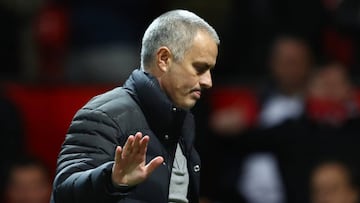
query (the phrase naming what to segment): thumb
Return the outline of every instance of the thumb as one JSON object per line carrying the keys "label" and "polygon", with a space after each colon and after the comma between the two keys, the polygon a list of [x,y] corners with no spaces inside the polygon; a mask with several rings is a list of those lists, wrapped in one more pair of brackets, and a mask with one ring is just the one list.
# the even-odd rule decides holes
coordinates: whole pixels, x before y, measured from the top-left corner
{"label": "thumb", "polygon": [[163,158],[164,157],[158,156],[153,159],[145,166],[146,168],[147,175],[149,175],[158,167],[162,164],[164,160]]}

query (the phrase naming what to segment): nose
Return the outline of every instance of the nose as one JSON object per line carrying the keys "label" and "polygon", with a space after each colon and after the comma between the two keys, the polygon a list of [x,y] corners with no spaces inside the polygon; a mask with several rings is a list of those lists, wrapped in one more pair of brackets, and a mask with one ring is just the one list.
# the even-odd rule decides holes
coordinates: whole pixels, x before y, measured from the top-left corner
{"label": "nose", "polygon": [[199,81],[201,88],[203,88],[208,89],[212,87],[212,82],[211,73],[209,69],[208,71],[207,71],[203,74],[200,76],[200,81]]}

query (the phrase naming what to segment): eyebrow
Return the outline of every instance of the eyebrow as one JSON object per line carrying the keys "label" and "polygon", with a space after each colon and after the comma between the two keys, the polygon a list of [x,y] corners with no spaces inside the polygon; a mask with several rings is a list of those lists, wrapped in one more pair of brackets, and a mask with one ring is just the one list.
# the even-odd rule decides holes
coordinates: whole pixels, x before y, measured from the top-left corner
{"label": "eyebrow", "polygon": [[213,69],[215,66],[206,62],[194,62],[193,65],[200,66],[200,68],[207,69]]}

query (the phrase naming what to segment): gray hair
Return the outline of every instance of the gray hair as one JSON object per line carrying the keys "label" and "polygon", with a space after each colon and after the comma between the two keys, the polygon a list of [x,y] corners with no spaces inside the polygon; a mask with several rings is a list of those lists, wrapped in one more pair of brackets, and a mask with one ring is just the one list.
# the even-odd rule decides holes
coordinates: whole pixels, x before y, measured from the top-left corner
{"label": "gray hair", "polygon": [[155,57],[156,52],[161,46],[165,46],[169,48],[173,54],[174,60],[178,62],[183,59],[185,53],[191,46],[194,38],[198,31],[201,30],[207,32],[214,40],[219,46],[220,42],[219,38],[214,28],[210,26],[207,22],[195,14],[189,11],[185,10],[175,10],[164,13],[153,21],[149,26],[145,32],[142,40],[141,57],[141,67],[143,70],[148,68],[153,61]]}

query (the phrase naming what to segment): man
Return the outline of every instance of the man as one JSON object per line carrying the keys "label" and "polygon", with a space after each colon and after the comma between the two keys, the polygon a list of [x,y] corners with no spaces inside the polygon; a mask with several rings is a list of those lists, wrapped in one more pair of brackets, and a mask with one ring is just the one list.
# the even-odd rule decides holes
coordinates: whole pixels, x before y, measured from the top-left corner
{"label": "man", "polygon": [[199,156],[193,146],[194,138],[194,125],[193,118],[189,110],[201,96],[202,90],[212,87],[211,70],[215,65],[218,52],[219,39],[215,30],[202,19],[193,13],[183,10],[174,10],[160,16],[152,22],[145,32],[142,42],[141,59],[141,70],[135,70],[123,86],[110,91],[94,98],[80,110],[76,114],[70,127],[58,159],[58,166],[53,189],[52,202],[64,203],[83,202],[152,202],[156,203],[175,202],[198,202],[200,162]]}
{"label": "man", "polygon": [[271,50],[269,64],[273,82],[266,84],[260,95],[261,108],[259,118],[259,126],[266,129],[281,125],[285,121],[298,119],[303,114],[304,108],[304,94],[308,80],[313,64],[312,54],[309,45],[305,39],[295,36],[286,35],[282,36],[279,36],[275,41],[272,49]]}
{"label": "man", "polygon": [[[6,169],[13,159],[21,155],[25,152],[21,149],[24,149],[24,128],[22,115],[18,107],[6,94],[5,88],[0,87],[0,109],[1,115],[3,115],[0,119],[0,130],[3,137],[0,144],[0,180],[6,179]],[[5,186],[5,181],[0,181],[0,203],[3,198]]]}
{"label": "man", "polygon": [[45,203],[49,202],[50,197],[51,193],[51,184],[49,171],[45,164],[41,162],[42,161],[34,157],[22,157],[15,160],[11,165],[8,172],[6,184],[6,198],[5,202],[10,203]]}
{"label": "man", "polygon": [[310,179],[311,187],[311,203],[359,203],[359,190],[357,182],[356,170],[351,170],[351,167],[346,164],[346,163],[338,161],[326,161],[316,166],[312,172]]}

